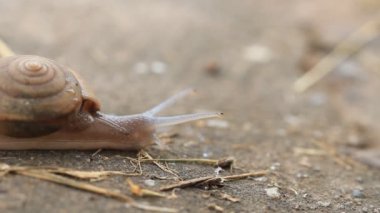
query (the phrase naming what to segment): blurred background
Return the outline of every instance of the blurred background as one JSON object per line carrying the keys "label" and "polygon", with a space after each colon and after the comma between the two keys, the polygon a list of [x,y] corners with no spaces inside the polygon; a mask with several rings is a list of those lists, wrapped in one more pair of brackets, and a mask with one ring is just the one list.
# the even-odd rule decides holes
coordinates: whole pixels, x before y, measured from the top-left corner
{"label": "blurred background", "polygon": [[[237,1],[215,0],[180,0],[136,1],[114,0],[109,1],[93,0],[66,1],[28,0],[10,1],[0,0],[0,36],[17,54],[32,54],[51,58],[76,70],[92,88],[102,104],[102,110],[109,113],[128,114],[142,112],[182,89],[190,87],[196,88],[199,94],[178,104],[167,112],[171,114],[209,110],[219,110],[225,112],[225,118],[176,127],[172,130],[181,136],[173,143],[171,152],[160,153],[161,156],[219,158],[225,156],[234,156],[241,167],[248,169],[268,168],[285,173],[291,180],[292,186],[298,191],[297,195],[283,188],[281,201],[272,202],[262,190],[274,182],[243,182],[226,189],[241,198],[241,203],[225,207],[232,211],[260,211],[265,210],[286,211],[298,209],[319,211],[324,208],[338,211],[360,211],[364,208],[371,211],[379,208],[380,150],[378,121],[380,117],[380,61],[380,0],[314,1],[290,0],[241,0]],[[42,207],[47,211],[66,206],[87,211],[124,210],[117,202],[111,204],[102,198],[96,198],[89,204],[85,204],[92,196],[65,188],[61,193],[60,187],[34,181],[43,189],[33,189],[39,196],[31,198],[26,193],[30,188],[22,178],[0,181],[0,203],[6,211],[34,210]],[[95,161],[87,162],[89,153],[76,151],[54,152],[7,152],[1,151],[0,160],[15,164],[50,165],[96,169],[125,169],[123,165],[115,164],[114,152],[105,152]],[[199,209],[204,208],[202,194],[191,191],[182,195],[179,201],[164,201],[173,206],[188,206],[191,202]],[[302,91],[296,91],[295,82],[310,73],[326,73]],[[198,166],[185,167],[173,165],[183,175],[214,172]],[[351,200],[351,192],[359,187],[367,197],[359,204]],[[46,204],[44,200],[54,199],[62,193],[72,198],[55,204]],[[323,60],[329,65],[316,67]],[[48,190],[51,196],[40,195]],[[104,161],[104,156],[112,160]]]}

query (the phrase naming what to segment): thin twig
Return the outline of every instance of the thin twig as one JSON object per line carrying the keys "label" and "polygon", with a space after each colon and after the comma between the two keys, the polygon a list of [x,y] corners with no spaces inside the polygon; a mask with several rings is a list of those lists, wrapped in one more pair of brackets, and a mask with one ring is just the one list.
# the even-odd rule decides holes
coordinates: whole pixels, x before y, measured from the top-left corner
{"label": "thin twig", "polygon": [[93,158],[103,150],[104,149],[99,149],[95,151],[91,156],[91,158]]}
{"label": "thin twig", "polygon": [[314,67],[298,79],[296,81],[294,84],[294,90],[301,93],[305,91],[325,76],[341,63],[362,48],[368,43],[373,40],[379,36],[379,28],[380,22],[378,18],[369,21],[341,42],[325,57]]}
{"label": "thin twig", "polygon": [[143,173],[141,165],[141,159],[137,159],[129,157],[126,157],[129,161],[132,166],[134,167],[133,171],[135,174],[138,169],[138,174],[142,175]]}
{"label": "thin twig", "polygon": [[259,171],[246,173],[235,175],[226,176],[222,177],[225,181],[229,181],[243,179],[249,177],[259,177],[267,175],[269,172],[266,170],[263,170]]}
{"label": "thin twig", "polygon": [[87,180],[85,179],[92,180],[102,180],[110,176],[115,176],[115,175],[131,177],[129,176],[140,176],[140,174],[136,173],[127,173],[119,171],[83,171],[71,170],[63,169],[65,170],[59,169],[53,169],[49,170],[45,170],[48,171],[51,173],[57,174],[61,174],[77,178]]}
{"label": "thin twig", "polygon": [[166,186],[160,188],[161,191],[165,191],[170,190],[176,188],[184,188],[188,187],[193,186],[204,183],[212,183],[210,182],[216,183],[226,181],[231,181],[245,178],[250,177],[258,177],[263,176],[268,174],[268,170],[264,170],[262,171],[252,172],[235,175],[226,176],[222,177],[209,176],[196,178],[183,181],[173,184]]}
{"label": "thin twig", "polygon": [[153,161],[162,162],[171,162],[190,163],[196,163],[209,165],[216,166],[225,167],[229,167],[233,164],[234,160],[233,158],[227,158],[218,160],[214,159],[210,159],[194,158],[185,159],[179,158],[181,159],[142,159],[141,162],[155,162]]}
{"label": "thin twig", "polygon": [[73,180],[72,179],[57,175],[44,171],[23,170],[19,170],[15,173],[36,178],[60,184],[74,188],[79,189],[86,191],[88,191],[102,195],[118,199],[119,200],[131,204],[135,201],[134,200],[128,196],[121,193],[117,191],[103,188],[99,187],[89,184]]}
{"label": "thin twig", "polygon": [[[143,204],[136,201],[132,198],[124,194],[117,190],[103,188],[87,183],[59,175],[54,173],[58,171],[58,170],[29,167],[10,166],[7,164],[0,164],[0,174],[3,175],[10,173],[10,172],[21,175],[35,178],[59,184],[73,188],[97,194],[115,199],[124,202],[129,206],[145,210],[163,212],[177,212],[178,210],[172,208],[168,208],[148,205],[149,204]],[[89,171],[92,173],[103,174],[102,172],[94,171]],[[112,174],[123,174],[116,172]],[[75,171],[74,169],[69,171]]]}
{"label": "thin twig", "polygon": [[[181,179],[176,172],[177,171],[171,170],[173,169],[168,168],[161,164],[157,161],[155,161],[153,160],[154,158],[147,152],[143,150],[142,149],[139,153],[139,155],[140,155],[150,160],[158,167],[162,170],[175,176],[176,178]],[[144,160],[145,159],[139,159],[140,162]]]}
{"label": "thin twig", "polygon": [[176,183],[171,185],[165,186],[160,188],[161,191],[165,191],[170,190],[176,188],[185,188],[191,186],[193,186],[200,183],[208,180],[214,178],[214,176],[208,176],[204,177],[200,177],[183,181],[181,181],[178,183]]}
{"label": "thin twig", "polygon": [[3,174],[6,174],[12,172],[25,171],[44,172],[48,172],[54,174],[64,175],[79,179],[88,180],[101,180],[111,176],[138,176],[142,174],[136,173],[130,173],[119,171],[111,171],[113,170],[105,171],[86,171],[70,169],[71,168],[44,166],[46,167],[18,166],[11,166],[7,164],[1,164],[0,162],[0,171],[5,173]]}

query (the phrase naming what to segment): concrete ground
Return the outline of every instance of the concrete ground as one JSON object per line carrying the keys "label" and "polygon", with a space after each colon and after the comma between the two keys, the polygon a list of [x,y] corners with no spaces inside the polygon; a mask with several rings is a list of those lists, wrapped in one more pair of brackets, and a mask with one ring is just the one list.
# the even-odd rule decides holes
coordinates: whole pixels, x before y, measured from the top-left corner
{"label": "concrete ground", "polygon": [[[175,208],[183,212],[212,212],[212,204],[223,208],[225,212],[380,212],[380,181],[378,142],[376,121],[380,118],[378,91],[379,75],[368,70],[379,71],[378,67],[369,65],[362,58],[377,57],[380,50],[379,39],[360,49],[359,53],[304,93],[298,94],[292,90],[293,82],[303,74],[302,68],[308,65],[310,56],[311,66],[332,48],[380,11],[380,5],[377,0],[319,1],[288,0],[284,1],[264,0],[208,0],[179,1],[171,0],[148,1],[100,0],[60,1],[36,0],[7,1],[0,0],[0,37],[19,54],[34,54],[54,59],[77,70],[93,89],[102,104],[102,111],[117,114],[131,114],[144,111],[184,88],[195,87],[200,93],[169,109],[167,114],[212,110],[219,110],[225,113],[224,120],[215,120],[177,126],[165,131],[179,134],[169,145],[169,152],[152,147],[148,150],[154,157],[169,158],[207,158],[218,159],[229,156],[236,158],[236,166],[246,171],[269,169],[274,173],[263,178],[251,178],[225,183],[224,187],[211,190],[189,188],[176,191],[177,199],[153,198],[136,198],[136,200],[154,205]],[[134,212],[143,211],[126,207],[122,202],[48,182],[18,175],[7,175],[0,178],[0,212]],[[0,162],[12,165],[37,166],[58,166],[84,170],[108,170],[129,171],[133,168],[125,157],[136,157],[136,152],[115,151],[105,150],[92,157],[93,151],[0,151]],[[151,164],[143,164],[143,175],[131,179],[145,188],[157,189],[174,181],[154,179],[154,175],[169,178],[173,177]],[[215,174],[215,167],[195,164],[169,163],[170,168],[176,170],[181,178],[186,179]],[[115,177],[94,184],[130,194],[124,177]],[[327,44],[314,59],[314,43]],[[241,200],[236,203],[220,198],[223,192]],[[222,170],[221,175],[229,175],[230,171]],[[237,169],[234,173],[244,172]]]}

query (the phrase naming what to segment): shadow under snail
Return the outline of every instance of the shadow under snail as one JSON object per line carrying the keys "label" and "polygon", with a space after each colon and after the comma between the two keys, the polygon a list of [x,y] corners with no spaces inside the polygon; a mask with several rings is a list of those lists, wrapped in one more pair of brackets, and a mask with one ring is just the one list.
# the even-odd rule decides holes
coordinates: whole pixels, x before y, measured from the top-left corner
{"label": "shadow under snail", "polygon": [[201,119],[219,117],[221,113],[210,112],[164,117],[154,116],[159,112],[171,105],[179,99],[189,94],[192,90],[185,90],[170,98],[153,108],[141,114],[120,116],[105,114],[100,112],[100,105],[98,101],[74,71],[49,59],[37,56],[27,55],[17,55],[0,58],[0,150],[52,149],[98,149],[102,148],[109,149],[137,150],[157,142],[156,131],[158,127],[178,124]]}

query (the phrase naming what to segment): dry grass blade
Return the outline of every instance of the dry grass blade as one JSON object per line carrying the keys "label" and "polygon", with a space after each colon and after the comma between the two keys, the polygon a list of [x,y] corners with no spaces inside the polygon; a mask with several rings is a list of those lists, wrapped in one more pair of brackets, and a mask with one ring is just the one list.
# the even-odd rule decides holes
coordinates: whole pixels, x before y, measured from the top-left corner
{"label": "dry grass blade", "polygon": [[128,196],[121,193],[119,191],[102,188],[91,184],[81,182],[68,178],[57,175],[46,171],[26,170],[17,170],[16,173],[19,174],[44,180],[60,184],[74,188],[99,194],[104,196],[111,197],[130,204],[134,203],[134,200]]}
{"label": "dry grass blade", "polygon": [[134,203],[132,206],[136,208],[148,211],[160,212],[175,213],[179,211],[177,209],[162,207],[153,206],[140,203]]}
{"label": "dry grass blade", "polygon": [[15,54],[14,53],[2,39],[0,39],[0,58],[3,57],[11,56]]}
{"label": "dry grass blade", "polygon": [[259,177],[267,175],[269,172],[266,170],[261,170],[263,171],[259,171],[246,173],[235,175],[226,176],[222,177],[225,181],[230,181],[242,179],[249,177]]}
{"label": "dry grass blade", "polygon": [[322,150],[314,149],[307,148],[295,147],[293,150],[296,155],[308,155],[321,156],[326,155],[326,152]]}
{"label": "dry grass blade", "polygon": [[250,177],[258,177],[263,176],[268,174],[268,171],[264,170],[262,171],[252,172],[235,175],[226,176],[222,177],[209,176],[196,178],[183,181],[160,188],[161,191],[165,191],[170,190],[176,188],[183,188],[193,186],[195,186],[199,184],[202,185],[206,185],[209,183],[218,183],[222,181],[231,181],[245,178]]}
{"label": "dry grass blade", "polygon": [[97,194],[119,200],[126,203],[130,206],[141,209],[145,210],[161,212],[177,212],[176,209],[162,207],[152,206],[144,204],[139,203],[130,197],[122,193],[117,190],[102,188],[97,186],[72,179],[68,177],[61,176],[60,174],[62,174],[77,178],[84,179],[89,179],[93,178],[106,177],[112,175],[118,175],[129,176],[132,174],[115,171],[80,171],[59,167],[49,167],[45,168],[41,167],[36,168],[36,167],[11,166],[7,164],[0,163],[0,177],[9,173],[13,173],[21,175],[35,178],[48,181],[81,190]]}
{"label": "dry grass blade", "polygon": [[378,37],[380,33],[379,30],[380,21],[378,18],[368,22],[361,27],[347,38],[340,43],[333,49],[331,53],[321,60],[317,65],[302,76],[294,82],[294,90],[297,92],[303,92],[320,80],[330,72],[337,66],[349,57],[357,52],[361,48],[371,41]]}
{"label": "dry grass blade", "polygon": [[108,177],[113,176],[137,176],[141,174],[135,173],[128,173],[117,171],[84,171],[72,170],[64,168],[56,168],[58,169],[49,170],[47,171],[57,174],[61,174],[73,177],[80,179],[89,180],[102,180]]}
{"label": "dry grass blade", "polygon": [[[162,170],[173,175],[177,178],[180,179],[180,178],[176,172],[159,163],[158,161],[154,161],[154,158],[147,152],[143,150],[142,149],[139,153],[142,157],[152,161],[154,164]],[[144,160],[145,159],[140,159],[140,162]]]}
{"label": "dry grass blade", "polygon": [[175,159],[144,159],[140,161],[142,162],[155,162],[153,161],[162,162],[169,162],[188,163],[195,163],[209,165],[223,167],[221,168],[231,167],[235,160],[231,157],[227,158],[221,159],[220,160],[212,159],[194,158],[187,158],[181,159],[183,158]]}
{"label": "dry grass blade", "polygon": [[119,200],[126,203],[131,206],[137,208],[145,210],[161,212],[177,212],[176,209],[161,207],[147,205],[138,203],[130,197],[116,190],[107,189],[90,184],[81,182],[44,171],[22,170],[17,170],[16,173],[22,175],[36,178],[48,181],[67,186],[77,189],[94,193]]}
{"label": "dry grass blade", "polygon": [[215,177],[213,176],[208,176],[204,177],[201,177],[188,180],[182,181],[181,181],[178,183],[173,184],[166,186],[160,188],[161,191],[165,191],[170,190],[176,188],[185,188],[187,187],[196,185],[200,183],[211,179]]}
{"label": "dry grass blade", "polygon": [[118,171],[85,171],[75,170],[67,168],[61,167],[38,167],[16,166],[11,166],[7,164],[1,164],[0,162],[0,174],[6,174],[10,172],[15,172],[23,170],[26,171],[33,171],[37,172],[39,171],[52,173],[56,174],[65,175],[76,178],[86,180],[101,180],[107,178],[111,176],[137,176],[141,174],[137,173],[129,173]]}

